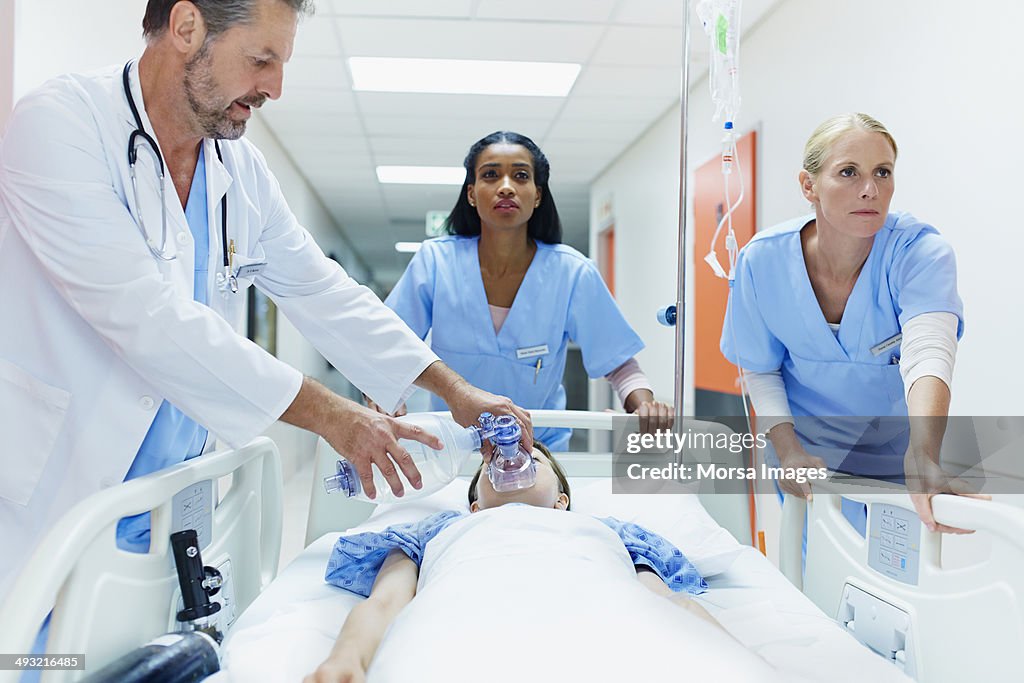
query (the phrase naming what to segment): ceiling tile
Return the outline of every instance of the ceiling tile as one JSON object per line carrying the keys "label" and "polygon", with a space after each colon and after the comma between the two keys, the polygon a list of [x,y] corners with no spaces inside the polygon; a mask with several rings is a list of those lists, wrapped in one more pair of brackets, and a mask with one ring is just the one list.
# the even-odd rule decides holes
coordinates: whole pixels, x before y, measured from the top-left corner
{"label": "ceiling tile", "polygon": [[[616,23],[627,24],[640,24],[654,26],[670,26],[681,27],[683,22],[683,11],[688,3],[683,3],[678,0],[627,0],[620,3],[612,15],[611,20]],[[691,16],[691,22],[696,22],[696,14]]]}
{"label": "ceiling tile", "polygon": [[671,67],[657,67],[653,68],[601,66],[586,66],[572,91],[573,96],[661,97],[665,96],[679,98],[681,75],[680,69]]}
{"label": "ceiling tile", "polygon": [[289,61],[285,68],[285,88],[350,88],[351,84],[346,67],[341,59],[334,57],[295,56]]}
{"label": "ceiling tile", "polygon": [[[555,24],[482,20],[466,21],[441,20],[365,19],[341,17],[337,19],[346,56],[407,57],[512,61],[540,61],[582,63],[589,58],[604,30],[601,25]],[[495,78],[500,78],[500,72],[495,72]]]}
{"label": "ceiling tile", "polygon": [[419,0],[321,0],[318,4],[318,13],[323,5],[323,12],[344,16],[448,17],[461,18],[468,18],[471,13],[472,0],[431,0],[427,2]]}
{"label": "ceiling tile", "polygon": [[592,57],[590,64],[601,65],[641,65],[682,67],[682,36],[679,28],[665,27],[614,26],[609,28],[600,45]]}
{"label": "ceiling tile", "polygon": [[397,112],[414,112],[417,116],[442,117],[456,116],[464,118],[505,115],[512,117],[542,118],[555,116],[565,103],[567,98],[551,97],[530,97],[475,95],[458,95],[367,92],[356,92],[355,97],[361,111],[368,116],[378,114],[393,115]]}
{"label": "ceiling tile", "polygon": [[475,16],[479,18],[536,21],[565,21],[577,23],[603,23],[609,21],[617,0],[559,0],[555,2],[548,0],[518,0],[512,3],[505,0],[480,0]]}
{"label": "ceiling tile", "polygon": [[497,115],[470,118],[448,117],[429,118],[416,116],[381,116],[367,117],[364,123],[368,135],[375,137],[397,136],[406,137],[419,135],[440,137],[449,139],[462,140],[467,149],[475,141],[497,130],[514,130],[535,139],[541,139],[550,125],[550,119],[526,119]]}
{"label": "ceiling tile", "polygon": [[638,121],[651,123],[678,100],[678,95],[664,95],[659,97],[632,97],[626,98],[614,96],[596,97],[574,96],[567,100],[561,114],[561,119],[580,121],[594,120],[605,121]]}
{"label": "ceiling tile", "polygon": [[637,121],[626,121],[574,120],[562,117],[551,129],[545,140],[545,144],[555,141],[571,140],[590,141],[600,140],[604,143],[612,141],[621,141],[628,142],[639,136],[647,126],[647,122]]}
{"label": "ceiling tile", "polygon": [[314,134],[325,137],[334,137],[340,135],[350,136],[360,134],[362,130],[362,124],[357,114],[337,112],[326,113],[314,108],[303,111],[299,110],[281,111],[270,110],[266,112],[265,119],[277,135],[287,137],[293,134],[299,136]]}
{"label": "ceiling tile", "polygon": [[292,58],[305,57],[333,57],[337,58],[341,56],[341,48],[336,31],[336,24],[330,16],[315,15],[300,20],[295,40]]}
{"label": "ceiling tile", "polygon": [[296,110],[303,112],[315,111],[324,112],[353,112],[357,110],[352,91],[339,88],[313,87],[305,87],[295,86],[290,82],[291,69],[286,66],[284,87],[282,96],[279,100],[266,103],[261,111],[266,112],[291,111]]}

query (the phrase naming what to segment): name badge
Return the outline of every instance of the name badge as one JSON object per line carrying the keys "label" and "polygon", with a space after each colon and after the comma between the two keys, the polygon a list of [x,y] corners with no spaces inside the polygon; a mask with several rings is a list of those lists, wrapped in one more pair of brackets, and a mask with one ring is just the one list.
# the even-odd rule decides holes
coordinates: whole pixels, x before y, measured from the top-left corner
{"label": "name badge", "polygon": [[548,345],[544,344],[535,346],[521,348],[516,350],[516,357],[521,360],[545,355],[549,353]]}
{"label": "name badge", "polygon": [[902,333],[899,333],[881,342],[870,349],[871,353],[875,356],[878,356],[890,349],[894,348],[901,343],[902,337]]}
{"label": "name badge", "polygon": [[236,269],[235,276],[237,278],[252,278],[261,273],[268,263],[265,262],[256,262],[258,263],[253,263],[241,265]]}

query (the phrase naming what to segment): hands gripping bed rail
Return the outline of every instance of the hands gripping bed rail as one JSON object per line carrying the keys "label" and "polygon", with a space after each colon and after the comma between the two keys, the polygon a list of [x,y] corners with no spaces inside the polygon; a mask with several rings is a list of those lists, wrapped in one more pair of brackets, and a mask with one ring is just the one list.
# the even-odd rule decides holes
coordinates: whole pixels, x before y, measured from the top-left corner
{"label": "hands gripping bed rail", "polygon": [[[1020,671],[1019,654],[1024,642],[1024,530],[1024,500],[1012,504],[941,494],[932,499],[933,514],[939,523],[978,531],[978,537],[954,536],[930,532],[919,521],[909,495],[902,493],[852,493],[826,482],[815,484],[812,503],[787,495],[784,502],[780,548],[780,569],[810,600],[868,645],[863,628],[854,628],[867,618],[873,620],[888,611],[899,615],[895,626],[886,625],[885,644],[873,643],[874,649],[893,659],[918,681],[930,683],[951,683],[966,680],[1008,680],[1007,672]],[[901,554],[913,558],[913,571],[885,570],[882,560],[897,557],[895,550],[884,555],[885,516],[907,522],[908,528],[909,550]],[[869,521],[866,539],[853,529],[841,511],[841,498],[867,504]],[[807,566],[801,576],[801,544],[805,509],[807,514]],[[943,545],[957,551],[957,561],[943,567]],[[878,628],[869,628],[872,636],[878,636]],[[1022,496],[999,496],[1008,501]],[[867,612],[853,614],[855,606]]]}

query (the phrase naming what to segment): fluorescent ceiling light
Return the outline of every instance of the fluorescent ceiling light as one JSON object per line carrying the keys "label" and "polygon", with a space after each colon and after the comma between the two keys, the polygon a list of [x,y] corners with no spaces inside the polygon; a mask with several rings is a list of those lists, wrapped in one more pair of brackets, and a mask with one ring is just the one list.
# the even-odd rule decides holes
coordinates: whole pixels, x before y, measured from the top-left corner
{"label": "fluorescent ceiling light", "polygon": [[572,63],[525,62],[471,60],[353,57],[348,60],[353,81],[353,90],[360,91],[534,96],[563,97],[568,95],[580,72],[582,66]]}
{"label": "fluorescent ceiling light", "polygon": [[461,167],[404,166],[377,166],[376,171],[379,183],[416,184],[439,185],[462,185],[466,177],[465,169]]}
{"label": "fluorescent ceiling light", "polygon": [[395,242],[395,248],[396,252],[405,253],[416,253],[421,247],[423,242]]}

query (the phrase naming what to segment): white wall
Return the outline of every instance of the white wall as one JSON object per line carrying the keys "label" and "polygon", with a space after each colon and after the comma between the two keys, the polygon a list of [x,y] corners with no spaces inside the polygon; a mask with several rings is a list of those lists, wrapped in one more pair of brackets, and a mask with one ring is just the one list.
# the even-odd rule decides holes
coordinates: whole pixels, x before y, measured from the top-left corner
{"label": "white wall", "polygon": [[[661,400],[673,401],[674,391],[674,361],[675,331],[656,322],[657,309],[676,302],[676,238],[678,222],[679,112],[678,105],[664,115],[595,181],[591,189],[591,256],[597,258],[597,234],[609,221],[615,225],[615,296],[628,321],[644,341],[647,347],[636,357],[651,380],[655,394]],[[606,405],[591,405],[595,410]],[[599,215],[610,211],[610,216]]]}
{"label": "white wall", "polygon": [[[937,227],[957,251],[960,293],[966,305],[966,331],[960,347],[954,383],[952,413],[968,415],[1024,415],[1024,396],[1018,388],[1024,373],[1014,364],[1024,335],[1024,285],[1019,275],[1020,254],[1024,253],[1024,222],[1014,199],[1020,193],[1017,170],[1024,148],[1017,128],[1024,102],[1024,45],[1018,38],[1024,22],[1024,3],[1006,0],[985,4],[984,18],[954,0],[861,0],[857,3],[786,0],[742,41],[740,133],[759,128],[758,223],[763,228],[808,210],[795,182],[804,142],[817,123],[835,113],[857,110],[869,113],[888,125],[900,146],[893,210],[908,210]],[[608,193],[614,193],[617,231],[617,295],[651,349],[643,365],[669,373],[673,352],[661,343],[658,330],[648,321],[654,307],[650,293],[671,300],[669,252],[674,255],[677,229],[670,186],[678,179],[678,111],[657,124],[594,182],[591,203],[597,207]],[[689,172],[719,152],[719,126],[711,123],[712,108],[705,79],[690,89]]]}
{"label": "white wall", "polygon": [[[361,282],[367,273],[341,234],[324,206],[272,132],[257,114],[250,122],[246,137],[259,147],[277,178],[292,211],[325,253],[334,253],[349,273]],[[335,371],[330,370],[320,354],[279,311],[277,319],[277,357],[307,374],[324,382],[333,389],[348,395],[351,386]],[[312,433],[278,422],[266,432],[277,444],[282,454],[283,468],[286,476],[314,452],[316,437]]]}
{"label": "white wall", "polygon": [[146,4],[146,0],[117,0],[113,2],[83,2],[79,0],[6,0],[16,4],[16,37],[14,42],[15,64],[14,93],[15,101],[51,77],[68,72],[85,72],[138,57],[144,48],[141,23]]}

